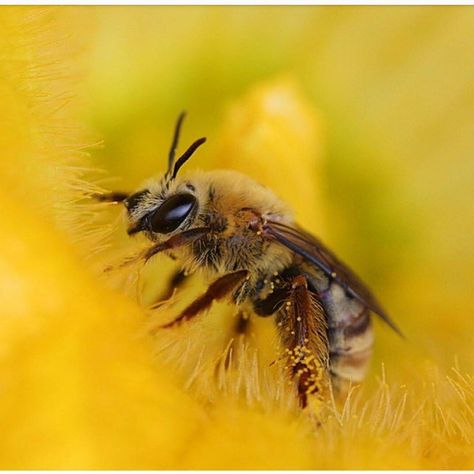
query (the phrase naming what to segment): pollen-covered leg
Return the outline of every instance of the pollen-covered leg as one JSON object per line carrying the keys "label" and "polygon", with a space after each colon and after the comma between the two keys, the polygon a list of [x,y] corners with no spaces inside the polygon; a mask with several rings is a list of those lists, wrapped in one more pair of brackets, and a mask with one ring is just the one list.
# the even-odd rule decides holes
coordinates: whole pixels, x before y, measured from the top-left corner
{"label": "pollen-covered leg", "polygon": [[206,292],[195,300],[183,310],[179,316],[171,322],[160,327],[164,328],[169,328],[188,320],[209,309],[214,301],[219,301],[226,297],[242,283],[248,275],[248,271],[244,270],[240,270],[225,275],[219,278],[210,285]]}
{"label": "pollen-covered leg", "polygon": [[292,280],[288,298],[277,314],[277,324],[284,345],[288,371],[295,381],[301,408],[306,407],[308,394],[317,394],[322,395],[328,388],[328,345],[326,320],[324,311],[313,293],[308,289],[306,279],[302,274]]}

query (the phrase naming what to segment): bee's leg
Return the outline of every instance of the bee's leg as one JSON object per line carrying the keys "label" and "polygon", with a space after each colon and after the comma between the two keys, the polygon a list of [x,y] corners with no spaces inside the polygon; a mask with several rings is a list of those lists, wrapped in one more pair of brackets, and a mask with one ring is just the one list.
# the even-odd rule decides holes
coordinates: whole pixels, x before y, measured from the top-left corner
{"label": "bee's leg", "polygon": [[324,310],[315,295],[308,288],[305,276],[299,275],[291,280],[288,292],[288,298],[276,315],[277,323],[287,358],[287,366],[291,375],[295,380],[300,404],[302,408],[306,407],[308,394],[316,394],[328,389],[328,348],[327,325]]}
{"label": "bee's leg", "polygon": [[92,195],[92,198],[96,199],[97,201],[104,202],[111,202],[118,203],[122,202],[127,199],[130,195],[129,193],[118,191],[113,191],[115,192],[111,192],[102,194],[97,193]]}
{"label": "bee's leg", "polygon": [[188,277],[188,274],[182,269],[176,269],[173,273],[169,279],[166,287],[159,296],[157,296],[151,306],[152,309],[156,308],[163,302],[169,300],[173,296],[174,292],[182,286]]}
{"label": "bee's leg", "polygon": [[240,284],[244,281],[248,274],[248,270],[240,270],[225,275],[214,281],[208,288],[206,292],[195,300],[182,311],[179,316],[169,323],[165,324],[160,328],[170,328],[180,323],[191,319],[201,313],[210,308],[213,302],[221,300],[234,290]]}
{"label": "bee's leg", "polygon": [[124,260],[118,267],[106,267],[105,271],[109,271],[114,268],[122,268],[140,261],[146,262],[159,253],[166,251],[170,251],[174,249],[193,242],[204,236],[209,232],[209,228],[204,227],[200,228],[195,228],[186,230],[169,238],[168,240],[154,244],[149,248]]}
{"label": "bee's leg", "polygon": [[197,240],[205,235],[209,232],[209,228],[205,227],[199,228],[194,228],[186,230],[169,238],[169,239],[163,242],[158,243],[147,249],[144,253],[139,256],[146,262],[154,256],[159,253],[177,248],[190,243]]}

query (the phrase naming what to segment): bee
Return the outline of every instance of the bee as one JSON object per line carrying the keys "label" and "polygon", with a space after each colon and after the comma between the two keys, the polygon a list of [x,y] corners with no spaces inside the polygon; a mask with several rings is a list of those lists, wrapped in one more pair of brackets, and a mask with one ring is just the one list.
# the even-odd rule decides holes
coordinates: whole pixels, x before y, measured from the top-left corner
{"label": "bee", "polygon": [[209,285],[206,291],[186,307],[170,322],[163,325],[163,329],[175,327],[201,315],[217,300],[231,300],[239,315],[250,314],[273,318],[282,343],[288,376],[293,383],[301,408],[307,406],[309,394],[321,394],[329,387],[334,392],[342,392],[348,383],[361,381],[365,374],[372,350],[373,336],[371,313],[378,315],[396,332],[400,331],[365,284],[316,237],[303,230],[294,220],[292,210],[270,190],[246,176],[232,170],[197,171],[183,176],[179,171],[206,139],[199,138],[176,160],[176,153],[181,127],[185,114],[181,113],[177,121],[168,158],[168,168],[164,175],[133,193],[113,192],[97,196],[100,201],[122,203],[126,210],[129,236],[143,233],[152,244],[138,257],[146,262],[161,252],[177,260],[180,269],[171,282],[171,286],[179,286],[189,273],[199,272]]}

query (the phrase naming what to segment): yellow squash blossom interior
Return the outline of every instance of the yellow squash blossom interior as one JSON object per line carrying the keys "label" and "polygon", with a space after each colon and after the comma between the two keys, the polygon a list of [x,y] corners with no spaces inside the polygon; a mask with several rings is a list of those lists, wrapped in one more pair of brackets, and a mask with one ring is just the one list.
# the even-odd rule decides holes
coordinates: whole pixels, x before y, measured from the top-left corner
{"label": "yellow squash blossom interior", "polygon": [[[3,428],[0,467],[14,469],[177,469],[473,468],[474,411],[472,285],[474,263],[472,251],[473,105],[474,9],[427,7],[0,7],[0,200],[2,204],[0,267],[0,420]],[[121,207],[96,203],[83,197],[102,189],[135,189],[145,179],[163,172],[173,123],[182,107],[189,110],[181,147],[205,134],[209,141],[186,166],[192,169],[234,168],[271,188],[292,206],[299,222],[327,242],[371,283],[407,336],[404,341],[377,321],[374,359],[366,382],[352,391],[343,405],[330,405],[321,424],[317,422],[320,405],[310,415],[297,409],[292,391],[273,362],[278,355],[274,328],[271,319],[254,319],[248,339],[229,339],[234,314],[230,305],[221,302],[195,323],[149,337],[149,329],[172,314],[173,307],[150,311],[148,305],[173,269],[173,263],[158,257],[145,266],[102,271],[137,250],[145,241],[127,239]],[[197,278],[176,296],[182,304],[205,287]],[[231,357],[230,367],[223,367],[222,356]]]}

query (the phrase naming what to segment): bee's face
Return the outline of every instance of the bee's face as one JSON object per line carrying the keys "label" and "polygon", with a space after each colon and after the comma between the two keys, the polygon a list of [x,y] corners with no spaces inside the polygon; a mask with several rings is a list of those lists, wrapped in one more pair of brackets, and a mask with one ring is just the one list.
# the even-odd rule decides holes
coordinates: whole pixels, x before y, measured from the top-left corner
{"label": "bee's face", "polygon": [[162,235],[171,235],[175,232],[190,228],[198,212],[199,205],[194,186],[188,182],[173,182],[172,186],[162,184],[158,185],[154,184],[131,195],[124,201],[129,222],[128,235],[144,232],[146,236],[152,240],[157,240]]}

